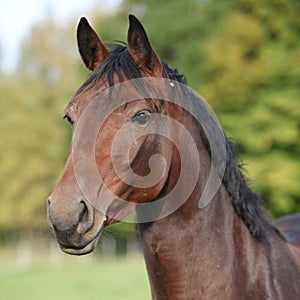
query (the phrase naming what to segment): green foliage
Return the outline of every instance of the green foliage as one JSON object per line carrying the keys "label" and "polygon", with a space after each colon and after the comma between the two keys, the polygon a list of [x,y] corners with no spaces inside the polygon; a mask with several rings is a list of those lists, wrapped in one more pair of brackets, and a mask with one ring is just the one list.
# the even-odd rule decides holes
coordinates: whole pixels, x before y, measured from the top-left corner
{"label": "green foliage", "polygon": [[[68,50],[64,45],[57,42],[52,45],[53,40],[59,41],[66,39],[58,27],[49,26],[47,22],[34,28],[26,40],[28,42],[24,45],[18,71],[13,74],[2,76],[0,82],[2,101],[0,111],[1,132],[0,137],[1,168],[0,173],[0,188],[1,192],[0,205],[0,226],[2,230],[46,227],[45,205],[47,196],[50,194],[63,167],[70,138],[67,130],[68,126],[62,120],[64,106],[66,101],[72,94],[78,85],[76,73],[77,66],[68,55]],[[52,38],[47,42],[46,38],[50,30]],[[56,55],[61,59],[55,59]]]}
{"label": "green foliage", "polygon": [[254,179],[253,186],[264,198],[273,214],[277,216],[299,210],[300,198],[300,149],[299,145],[300,109],[299,70],[300,54],[299,21],[297,24],[292,1],[261,2],[243,1],[243,6],[236,0],[236,9],[229,12],[224,18],[219,29],[205,45],[204,50],[205,55],[203,93],[216,111],[226,131],[237,143],[247,165],[250,177]]}
{"label": "green foliage", "polygon": [[[25,225],[30,226],[36,222],[40,223],[41,212],[45,209],[41,204],[41,200],[45,198],[50,191],[49,185],[55,184],[55,174],[58,175],[57,170],[62,168],[64,152],[66,144],[62,142],[65,133],[59,121],[57,123],[57,114],[52,109],[50,114],[45,113],[48,109],[43,97],[43,92],[36,81],[30,80],[23,80],[25,81],[2,83],[1,89],[4,102],[1,106],[1,115],[0,119],[1,127],[0,145],[1,153],[1,158],[0,187],[2,195],[0,199],[0,227],[19,228]],[[35,94],[33,97],[31,88],[27,87],[34,87]],[[58,139],[61,143],[53,143]],[[51,130],[49,130],[49,124],[51,124]]]}

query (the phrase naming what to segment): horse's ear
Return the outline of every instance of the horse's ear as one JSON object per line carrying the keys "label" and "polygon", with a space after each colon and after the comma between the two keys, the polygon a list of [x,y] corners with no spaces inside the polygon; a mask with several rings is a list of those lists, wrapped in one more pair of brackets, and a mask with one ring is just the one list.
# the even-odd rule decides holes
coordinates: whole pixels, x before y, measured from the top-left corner
{"label": "horse's ear", "polygon": [[101,41],[96,33],[89,24],[86,18],[82,17],[80,20],[77,30],[77,40],[79,51],[85,65],[89,69],[93,71],[102,61],[104,61],[108,54],[108,51],[104,45]]}
{"label": "horse's ear", "polygon": [[136,17],[132,15],[129,15],[129,27],[127,39],[128,49],[134,60],[141,69],[145,71],[152,76],[162,76],[162,64],[159,58],[156,54],[152,48],[148,38],[144,29],[142,25]]}

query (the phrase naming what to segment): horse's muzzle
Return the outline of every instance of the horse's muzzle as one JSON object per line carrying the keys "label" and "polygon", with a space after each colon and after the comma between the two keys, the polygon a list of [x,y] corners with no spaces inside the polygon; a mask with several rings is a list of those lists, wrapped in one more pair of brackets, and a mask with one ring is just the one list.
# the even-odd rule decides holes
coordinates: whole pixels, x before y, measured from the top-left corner
{"label": "horse's muzzle", "polygon": [[101,233],[103,225],[99,228],[95,228],[94,209],[92,205],[87,201],[82,199],[69,201],[60,201],[49,196],[47,206],[48,223],[54,234],[54,235],[63,251],[70,254],[79,255],[87,254],[93,251],[94,248]]}

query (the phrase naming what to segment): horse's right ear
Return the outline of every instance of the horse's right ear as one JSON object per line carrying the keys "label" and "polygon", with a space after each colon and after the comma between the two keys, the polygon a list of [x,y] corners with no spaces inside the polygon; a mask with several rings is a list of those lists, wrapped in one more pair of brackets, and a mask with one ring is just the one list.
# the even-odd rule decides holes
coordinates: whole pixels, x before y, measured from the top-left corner
{"label": "horse's right ear", "polygon": [[77,40],[79,51],[84,63],[88,69],[93,71],[101,62],[103,62],[108,55],[108,51],[104,45],[101,41],[96,33],[89,24],[86,18],[82,17],[80,20],[77,30]]}

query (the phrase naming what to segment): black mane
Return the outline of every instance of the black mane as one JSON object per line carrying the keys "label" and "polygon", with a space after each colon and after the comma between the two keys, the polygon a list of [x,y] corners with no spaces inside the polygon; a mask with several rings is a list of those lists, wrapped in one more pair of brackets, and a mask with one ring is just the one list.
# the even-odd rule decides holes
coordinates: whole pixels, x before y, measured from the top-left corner
{"label": "black mane", "polygon": [[266,229],[278,231],[272,224],[259,196],[249,188],[247,180],[241,172],[241,165],[239,162],[239,157],[235,146],[230,139],[226,138],[226,143],[227,157],[225,173],[222,180],[228,192],[232,199],[233,206],[237,214],[244,222],[253,236],[259,240],[265,239]]}
{"label": "black mane", "polygon": [[[260,197],[253,192],[248,186],[247,181],[241,171],[240,165],[238,161],[238,155],[234,145],[230,139],[226,138],[226,142],[227,158],[225,172],[222,180],[231,198],[234,209],[237,214],[243,221],[248,228],[253,237],[260,241],[265,239],[266,230],[277,230],[273,226],[262,204]],[[124,77],[129,80],[143,77],[138,66],[137,66],[124,43],[120,44],[109,45],[113,48],[109,53],[109,55],[104,62],[97,67],[91,74],[77,93],[86,88],[90,85],[97,82],[101,78],[105,78],[111,87],[115,84],[114,79],[116,74],[120,82],[124,81]],[[185,76],[179,73],[177,69],[173,69],[163,62],[163,76],[170,79],[181,83],[186,84]],[[195,100],[193,100],[195,107],[197,107],[196,103],[200,102],[198,97],[194,96]],[[207,139],[206,144],[208,151],[210,151]],[[217,126],[213,123],[212,128]],[[214,118],[209,118],[210,122]],[[203,131],[200,132],[203,136]],[[204,134],[204,140],[206,139]]]}

